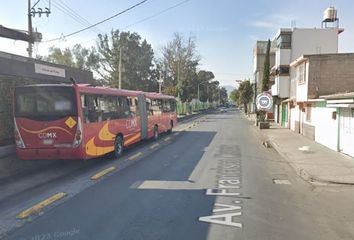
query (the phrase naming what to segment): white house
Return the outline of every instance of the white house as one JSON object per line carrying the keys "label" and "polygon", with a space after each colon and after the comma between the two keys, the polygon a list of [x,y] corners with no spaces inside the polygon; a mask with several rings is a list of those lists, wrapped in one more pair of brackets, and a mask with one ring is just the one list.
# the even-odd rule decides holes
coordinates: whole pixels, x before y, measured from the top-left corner
{"label": "white house", "polygon": [[345,93],[348,92],[354,92],[354,53],[343,53],[341,54],[322,54],[304,55],[291,63],[291,74],[290,97],[287,103],[288,114],[286,124],[291,130],[304,135],[336,151],[341,151],[354,156],[354,121],[351,107],[354,108],[354,102],[353,93]]}
{"label": "white house", "polygon": [[288,112],[287,105],[284,101],[290,97],[290,72],[291,74],[290,64],[301,56],[307,54],[321,54],[338,53],[338,36],[343,30],[336,27],[334,28],[291,28],[280,29],[274,38],[274,40],[277,44],[275,55],[275,65],[271,68],[271,73],[275,78],[275,82],[271,89],[272,94],[275,98],[275,118],[277,122],[281,122],[283,126],[287,127],[286,123],[288,122],[287,118]]}

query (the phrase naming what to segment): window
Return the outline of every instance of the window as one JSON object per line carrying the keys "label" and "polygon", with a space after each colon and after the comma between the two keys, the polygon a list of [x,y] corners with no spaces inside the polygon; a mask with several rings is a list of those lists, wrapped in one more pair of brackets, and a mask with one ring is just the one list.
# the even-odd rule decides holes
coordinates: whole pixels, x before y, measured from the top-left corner
{"label": "window", "polygon": [[296,72],[296,78],[299,85],[304,84],[305,82],[305,63],[300,64],[298,67],[297,65]]}
{"label": "window", "polygon": [[130,110],[129,101],[127,97],[119,96],[108,96],[88,94],[83,94],[81,95],[83,114],[84,114],[85,122],[99,122],[103,121],[116,119],[130,117],[132,114]]}
{"label": "window", "polygon": [[282,49],[286,49],[291,48],[291,43],[292,37],[291,33],[280,33],[282,34],[278,37],[277,42],[277,47]]}
{"label": "window", "polygon": [[168,101],[170,101],[171,111],[174,112],[176,111],[176,101],[172,99],[170,100]]}
{"label": "window", "polygon": [[163,112],[173,112],[177,109],[176,108],[175,100],[169,99],[165,100],[163,100]]}
{"label": "window", "polygon": [[149,99],[147,98],[146,100],[147,104],[147,108],[149,113],[147,114],[152,115],[160,114],[163,110],[163,101],[160,99]]}
{"label": "window", "polygon": [[279,75],[289,75],[290,71],[290,70],[289,66],[281,66],[276,70],[276,74]]}
{"label": "window", "polygon": [[171,107],[170,100],[163,100],[163,112],[171,112]]}
{"label": "window", "polygon": [[77,116],[77,110],[75,98],[75,93],[73,88],[65,87],[26,87],[24,88],[20,88],[16,90],[16,102],[15,117],[21,117],[28,118],[38,120],[53,120],[66,117],[67,116]]}
{"label": "window", "polygon": [[139,115],[138,102],[138,98],[136,97],[128,97],[129,105],[131,114],[133,115],[137,115],[137,116]]}

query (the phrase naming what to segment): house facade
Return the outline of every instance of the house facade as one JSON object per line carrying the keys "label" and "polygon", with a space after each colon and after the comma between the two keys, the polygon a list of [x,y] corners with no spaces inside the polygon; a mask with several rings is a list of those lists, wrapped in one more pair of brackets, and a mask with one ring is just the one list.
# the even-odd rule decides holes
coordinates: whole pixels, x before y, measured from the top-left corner
{"label": "house facade", "polygon": [[274,98],[274,109],[275,121],[282,124],[283,127],[288,127],[288,113],[289,111],[287,102],[291,96],[290,95],[290,73],[291,75],[290,63],[294,61],[304,54],[323,54],[338,53],[338,35],[344,30],[337,28],[285,28],[278,31],[273,40],[276,44],[275,59],[275,63],[271,70],[271,75],[274,76],[274,83],[271,88],[271,92]]}
{"label": "house facade", "polygon": [[[262,81],[264,73],[264,65],[266,54],[268,41],[257,41],[253,49],[253,75],[252,84],[254,84],[254,93],[255,91],[252,109],[252,111],[255,111],[255,107],[256,97],[261,91]],[[275,46],[274,42],[271,41],[270,54],[270,66],[273,66],[275,62]],[[274,84],[274,78],[270,78],[270,84]]]}
{"label": "house facade", "polygon": [[303,55],[290,64],[291,69],[290,80],[290,95],[289,99],[286,103],[289,110],[285,124],[290,129],[326,146],[336,151],[341,151],[354,157],[354,119],[352,107],[354,109],[354,94],[349,92],[354,92],[354,53],[344,53],[342,54],[323,54]]}

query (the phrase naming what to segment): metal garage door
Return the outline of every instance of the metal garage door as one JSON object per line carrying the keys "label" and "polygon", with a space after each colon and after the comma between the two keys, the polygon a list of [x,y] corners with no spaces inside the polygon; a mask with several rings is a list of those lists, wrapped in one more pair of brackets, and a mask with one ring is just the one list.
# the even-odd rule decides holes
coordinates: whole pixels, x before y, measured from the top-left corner
{"label": "metal garage door", "polygon": [[349,108],[341,108],[340,111],[340,150],[344,153],[345,153],[354,157],[354,108],[353,110]]}

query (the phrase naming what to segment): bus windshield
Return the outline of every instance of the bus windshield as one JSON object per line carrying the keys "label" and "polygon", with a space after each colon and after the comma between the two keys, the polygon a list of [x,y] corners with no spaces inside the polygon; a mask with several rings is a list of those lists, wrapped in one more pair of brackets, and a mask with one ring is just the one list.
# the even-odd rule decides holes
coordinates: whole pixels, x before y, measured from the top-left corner
{"label": "bus windshield", "polygon": [[68,116],[77,116],[77,109],[76,105],[74,88],[65,86],[41,86],[39,87],[35,86],[33,87],[25,87],[16,89],[15,98],[15,117],[27,118],[35,120],[40,120],[44,121],[53,120],[59,119]]}

